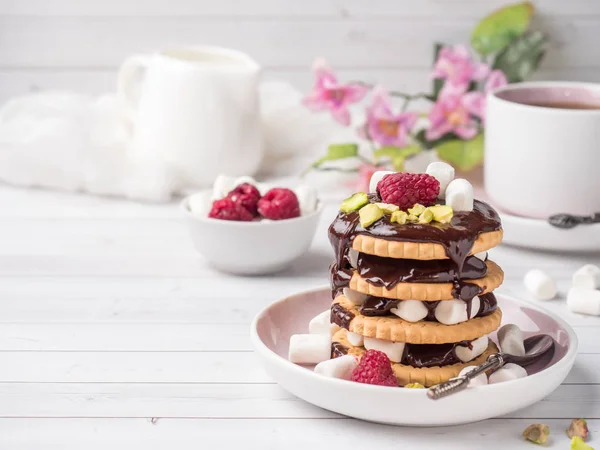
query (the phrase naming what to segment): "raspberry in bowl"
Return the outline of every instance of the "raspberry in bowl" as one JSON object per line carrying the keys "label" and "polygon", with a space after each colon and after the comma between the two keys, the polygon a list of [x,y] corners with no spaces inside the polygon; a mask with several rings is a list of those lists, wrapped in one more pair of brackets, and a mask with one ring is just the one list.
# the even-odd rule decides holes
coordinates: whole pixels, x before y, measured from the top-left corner
{"label": "raspberry in bowl", "polygon": [[307,251],[315,234],[322,207],[313,188],[301,185],[293,189],[276,186],[272,187],[258,183],[250,177],[233,178],[221,175],[215,181],[213,189],[200,192],[183,199],[182,207],[195,248],[214,267],[224,272],[242,275],[258,275],[272,273],[282,270]]}

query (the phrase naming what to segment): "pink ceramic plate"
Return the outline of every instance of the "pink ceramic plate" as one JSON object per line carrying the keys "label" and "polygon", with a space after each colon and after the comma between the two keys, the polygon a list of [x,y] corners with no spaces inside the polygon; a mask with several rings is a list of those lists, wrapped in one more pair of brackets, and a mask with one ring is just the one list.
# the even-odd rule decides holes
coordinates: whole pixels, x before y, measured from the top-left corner
{"label": "pink ceramic plate", "polygon": [[[531,304],[519,301],[501,294],[496,295],[503,312],[503,323],[515,323],[521,328],[526,336],[542,333],[550,334],[557,342],[553,354],[528,369],[529,377],[503,383],[472,388],[465,391],[437,401],[429,400],[424,390],[392,388],[367,385],[319,376],[312,371],[313,367],[296,365],[286,360],[290,335],[308,332],[308,321],[331,305],[330,289],[324,288],[297,294],[274,303],[258,314],[253,323],[251,333],[255,350],[269,375],[285,389],[302,399],[323,408],[355,418],[388,424],[429,426],[459,424],[491,418],[517,410],[539,401],[559,386],[571,369],[576,355],[578,343],[576,335],[569,325],[553,313],[544,311]],[[495,340],[495,334],[490,336]]]}

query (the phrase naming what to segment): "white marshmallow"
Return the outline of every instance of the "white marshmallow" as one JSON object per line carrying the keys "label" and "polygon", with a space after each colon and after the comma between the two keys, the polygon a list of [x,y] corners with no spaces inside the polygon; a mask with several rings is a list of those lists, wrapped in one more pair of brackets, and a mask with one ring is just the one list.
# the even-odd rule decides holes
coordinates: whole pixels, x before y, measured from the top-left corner
{"label": "white marshmallow", "polygon": [[600,316],[600,291],[596,290],[573,287],[567,292],[567,306],[571,312],[590,315]]}
{"label": "white marshmallow", "polygon": [[298,364],[317,364],[323,361],[330,359],[331,355],[331,336],[328,334],[297,334],[291,336],[290,341],[288,359],[292,362]]}
{"label": "white marshmallow", "polygon": [[[469,318],[467,314],[467,305],[465,301],[456,299],[451,300],[445,300],[440,302],[435,309],[434,313],[437,321],[446,325],[451,325],[467,321]],[[475,296],[471,303],[471,316],[475,316],[480,308],[480,302],[479,297]]]}
{"label": "white marshmallow", "polygon": [[389,311],[397,316],[409,322],[417,322],[424,319],[428,314],[428,309],[424,306],[423,302],[415,300],[405,300],[399,302],[397,308],[393,308]]}
{"label": "white marshmallow", "polygon": [[303,215],[309,214],[316,210],[318,200],[317,191],[310,186],[306,185],[298,185],[294,191],[298,199],[299,204],[302,216]]}
{"label": "white marshmallow", "polygon": [[339,357],[321,362],[314,367],[314,372],[328,377],[341,379],[350,380],[352,372],[358,365],[357,359],[351,355],[346,355]]}
{"label": "white marshmallow", "polygon": [[500,348],[502,352],[517,356],[524,356],[525,352],[523,336],[520,328],[513,324],[506,324],[499,329],[497,333]]}
{"label": "white marshmallow", "polygon": [[380,340],[375,338],[365,337],[364,340],[364,347],[368,350],[377,350],[382,352],[386,354],[391,361],[397,363],[401,362],[405,347],[405,343],[396,342]]}
{"label": "white marshmallow", "polygon": [[600,267],[591,264],[587,264],[582,267],[576,271],[573,275],[572,279],[573,283],[573,287],[579,288],[594,289],[600,289]]}
{"label": "white marshmallow", "polygon": [[356,347],[362,347],[364,344],[364,338],[362,335],[352,332],[347,331],[347,339],[351,345],[355,346]]}
{"label": "white marshmallow", "polygon": [[448,184],[446,191],[446,204],[452,207],[455,212],[460,211],[472,211],[473,207],[474,197],[473,188],[470,182],[464,179],[455,179]]}
{"label": "white marshmallow", "polygon": [[488,336],[483,336],[479,338],[472,341],[471,342],[470,348],[466,346],[460,345],[456,345],[455,350],[456,356],[463,362],[467,362],[472,360],[476,358],[482,354],[488,347]]}
{"label": "white marshmallow", "polygon": [[[469,387],[473,387],[477,386],[486,385],[488,384],[488,380],[485,372],[483,372],[470,380],[468,386]],[[470,372],[471,371],[477,368],[477,366],[468,366],[464,368],[459,372],[459,376],[463,376]]]}
{"label": "white marshmallow", "polygon": [[359,252],[353,249],[349,249],[347,254],[351,267],[356,268],[357,268],[357,261],[359,253]]}
{"label": "white marshmallow", "polygon": [[484,252],[480,252],[473,255],[474,256],[482,261],[486,261],[488,257],[488,252],[486,251],[482,251]]}
{"label": "white marshmallow", "polygon": [[450,165],[444,162],[433,162],[428,165],[426,172],[427,174],[432,176],[437,179],[440,184],[440,190],[438,198],[442,199],[445,198],[446,190],[450,182],[454,179],[455,172],[454,168]]}
{"label": "white marshmallow", "polygon": [[346,287],[346,288],[343,289],[343,295],[352,303],[357,306],[359,306],[363,304],[368,297],[368,296],[369,295],[358,292]]}
{"label": "white marshmallow", "polygon": [[488,383],[491,384],[523,378],[527,376],[526,370],[520,366],[512,363],[508,363],[501,368],[496,371],[489,376]]}
{"label": "white marshmallow", "polygon": [[211,203],[211,194],[208,192],[200,192],[190,196],[188,202],[191,213],[198,216],[206,217],[210,211]]}
{"label": "white marshmallow", "polygon": [[371,177],[369,186],[369,190],[372,194],[377,192],[377,185],[380,180],[386,175],[395,173],[397,172],[391,171],[376,171]]}
{"label": "white marshmallow", "polygon": [[218,175],[213,184],[212,200],[216,200],[225,197],[236,185],[236,179],[225,175]]}
{"label": "white marshmallow", "polygon": [[314,317],[309,323],[309,334],[329,334],[333,335],[341,328],[335,324],[330,323],[330,318],[331,312],[329,309]]}
{"label": "white marshmallow", "polygon": [[557,289],[555,281],[545,272],[539,269],[532,269],[525,274],[524,281],[525,286],[538,300],[549,300],[554,298],[557,293]]}

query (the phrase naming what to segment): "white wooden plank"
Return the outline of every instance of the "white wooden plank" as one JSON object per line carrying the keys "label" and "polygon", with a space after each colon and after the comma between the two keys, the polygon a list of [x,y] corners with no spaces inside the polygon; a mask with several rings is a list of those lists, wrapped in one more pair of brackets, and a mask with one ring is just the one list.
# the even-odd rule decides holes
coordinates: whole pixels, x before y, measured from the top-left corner
{"label": "white wooden plank", "polygon": [[[113,417],[134,418],[138,417],[187,418],[301,418],[340,417],[336,414],[314,407],[288,393],[275,384],[123,384],[119,383],[101,384],[10,383],[0,385],[0,417]],[[527,408],[508,414],[505,418],[560,418],[583,417],[590,419],[600,417],[600,404],[595,400],[600,394],[600,386],[563,385],[545,399]]]}
{"label": "white wooden plank", "polygon": [[[109,448],[143,448],[149,450],[176,448],[181,450],[222,448],[227,449],[241,448],[267,450],[293,450],[343,448],[397,448],[430,450],[443,448],[449,450],[479,450],[483,448],[494,450],[516,449],[531,450],[532,444],[522,439],[521,432],[531,423],[531,419],[496,419],[460,426],[431,428],[413,427],[394,427],[347,419],[321,419],[308,420],[268,420],[246,419],[231,420],[117,419],[0,419],[0,445],[11,450],[28,450],[42,448],[49,450],[105,450]],[[570,421],[565,418],[545,421],[551,427],[553,447],[568,449],[569,441],[563,431]],[[597,445],[598,439],[594,437],[600,430],[600,420],[589,420],[588,425],[591,432],[591,445]]]}
{"label": "white wooden plank", "polygon": [[[139,383],[212,383],[225,382],[230,383],[271,382],[260,366],[253,353],[249,352],[0,352],[0,382],[29,382],[42,383],[46,382],[65,383],[114,382]],[[566,384],[600,384],[597,375],[600,370],[600,354],[579,354],[573,369],[565,381]]]}
{"label": "white wooden plank", "polygon": [[[94,67],[113,68],[131,53],[151,51],[184,43],[211,43],[240,49],[252,55],[261,63],[269,67],[293,66],[302,67],[309,65],[316,56],[325,56],[336,67],[372,67],[425,68],[431,65],[433,43],[437,41],[452,43],[467,41],[474,22],[468,19],[447,20],[443,17],[432,19],[406,18],[384,18],[373,21],[354,19],[336,20],[332,19],[248,20],[236,18],[206,19],[195,17],[37,17],[5,16],[0,18],[0,67]],[[544,67],[598,67],[600,48],[586,44],[596,41],[600,18],[561,18],[544,20],[542,26],[551,35],[551,44]]]}
{"label": "white wooden plank", "polygon": [[[375,5],[359,0],[305,0],[301,2],[290,0],[254,0],[250,2],[231,0],[215,2],[192,0],[145,0],[142,9],[136,0],[105,0],[101,2],[90,0],[21,0],[17,2],[9,0],[1,0],[0,5],[0,14],[35,16],[105,16],[201,16],[304,17],[382,17],[397,16],[406,17],[417,16],[480,17],[506,4],[505,0],[490,0],[483,2],[476,0],[422,0],[418,2],[408,1],[378,1]],[[588,0],[573,0],[568,3],[558,0],[546,0],[535,5],[539,14],[581,15],[600,14],[600,8],[597,2]]]}

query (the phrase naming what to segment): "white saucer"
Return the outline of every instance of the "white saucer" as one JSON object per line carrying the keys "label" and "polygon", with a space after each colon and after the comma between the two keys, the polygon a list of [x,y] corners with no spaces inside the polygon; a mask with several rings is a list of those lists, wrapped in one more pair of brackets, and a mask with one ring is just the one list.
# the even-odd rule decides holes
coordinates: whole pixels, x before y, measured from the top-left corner
{"label": "white saucer", "polygon": [[550,334],[556,341],[554,353],[534,367],[528,367],[529,376],[521,379],[491,385],[475,387],[436,401],[429,399],[424,389],[409,389],[374,386],[325,377],[314,373],[311,366],[302,366],[291,363],[286,359],[291,334],[307,333],[309,320],[331,306],[331,292],[329,287],[297,294],[274,303],[258,314],[252,324],[251,337],[256,352],[269,375],[284,388],[301,399],[325,409],[363,420],[396,425],[433,426],[460,424],[492,418],[518,410],[541,400],[557,388],[566,377],[574,363],[578,344],[576,335],[569,325],[553,313],[541,310],[537,306],[502,295],[496,295],[503,312],[503,323],[514,323],[520,326],[526,337],[542,333]]}
{"label": "white saucer", "polygon": [[580,225],[570,229],[562,229],[552,226],[545,220],[520,217],[499,211],[504,231],[503,243],[511,245],[544,250],[596,252],[600,251],[600,223],[596,224]]}

